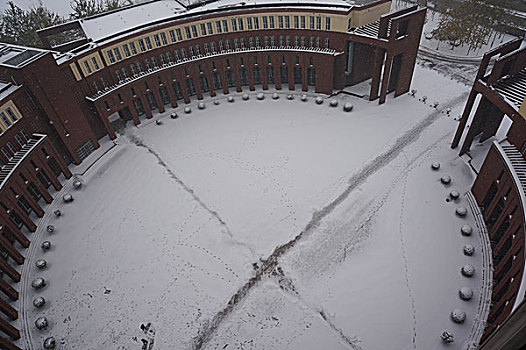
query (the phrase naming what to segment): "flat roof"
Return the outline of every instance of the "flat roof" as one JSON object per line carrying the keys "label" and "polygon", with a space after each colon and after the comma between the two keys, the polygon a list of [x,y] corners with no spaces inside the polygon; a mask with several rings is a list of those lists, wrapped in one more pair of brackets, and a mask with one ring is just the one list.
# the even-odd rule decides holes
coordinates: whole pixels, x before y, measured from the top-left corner
{"label": "flat roof", "polygon": [[0,101],[4,100],[4,99],[10,95],[19,88],[21,87],[18,85],[12,84],[14,83],[0,81]]}
{"label": "flat roof", "polygon": [[9,67],[20,68],[33,61],[39,57],[51,51],[36,48],[19,46],[10,44],[0,43],[0,65],[11,66]]}

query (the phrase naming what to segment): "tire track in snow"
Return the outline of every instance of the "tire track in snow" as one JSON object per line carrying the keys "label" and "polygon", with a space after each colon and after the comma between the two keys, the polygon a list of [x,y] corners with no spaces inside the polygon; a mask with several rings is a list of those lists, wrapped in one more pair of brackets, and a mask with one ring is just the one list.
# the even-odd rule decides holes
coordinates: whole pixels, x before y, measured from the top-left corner
{"label": "tire track in snow", "polygon": [[[228,317],[239,303],[243,300],[251,289],[260,281],[264,274],[276,267],[279,258],[292,248],[306,235],[320,224],[320,222],[345,200],[346,200],[353,191],[367,180],[371,176],[387,165],[399,155],[403,152],[404,148],[417,140],[421,133],[431,125],[442,115],[440,110],[436,110],[397,139],[393,146],[379,155],[369,162],[357,173],[350,178],[348,187],[337,197],[322,209],[313,213],[312,219],[307,223],[305,227],[298,235],[288,242],[276,247],[273,252],[268,258],[260,260],[260,264],[254,275],[235,293],[231,297],[224,308],[217,313],[210,321],[204,322],[199,330],[197,335],[193,340],[192,349],[202,349],[214,334],[224,319]],[[468,93],[466,92],[444,104],[444,108],[453,107],[465,101]]]}

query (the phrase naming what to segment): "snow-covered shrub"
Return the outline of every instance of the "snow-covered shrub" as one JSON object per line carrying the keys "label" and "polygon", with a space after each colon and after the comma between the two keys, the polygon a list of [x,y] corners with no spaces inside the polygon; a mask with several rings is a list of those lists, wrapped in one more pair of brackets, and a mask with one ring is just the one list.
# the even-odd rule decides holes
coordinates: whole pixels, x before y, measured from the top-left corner
{"label": "snow-covered shrub", "polygon": [[301,96],[301,101],[306,102],[307,100],[307,95],[303,94]]}
{"label": "snow-covered shrub", "polygon": [[412,89],[410,93],[411,96],[414,97],[416,95],[417,91],[418,90]]}
{"label": "snow-covered shrub", "polygon": [[46,229],[48,233],[49,232],[50,233],[54,232],[55,229],[53,225],[48,225]]}
{"label": "snow-covered shrub", "polygon": [[43,317],[39,317],[35,322],[35,324],[36,328],[41,330],[47,328],[48,324],[47,318]]}
{"label": "snow-covered shrub", "polygon": [[63,196],[63,201],[66,203],[72,202],[74,200],[72,195],[71,194],[67,194]]}
{"label": "snow-covered shrub", "polygon": [[34,278],[31,284],[31,286],[35,289],[39,289],[45,286],[46,284],[45,279],[41,277],[38,277]]}
{"label": "snow-covered shrub", "polygon": [[461,287],[459,291],[459,297],[463,300],[469,300],[472,298],[473,294],[473,292],[471,288],[467,287]]}
{"label": "snow-covered shrub", "polygon": [[260,93],[257,94],[257,99],[259,100],[263,100],[265,96],[264,95],[264,94],[260,92]]}
{"label": "snow-covered shrub", "polygon": [[76,190],[77,189],[81,188],[82,184],[82,181],[78,179],[75,179],[73,182],[73,186]]}
{"label": "snow-covered shrub", "polygon": [[468,256],[472,256],[473,255],[475,250],[474,247],[474,246],[467,244],[468,245],[464,245],[463,250],[464,254]]}
{"label": "snow-covered shrub", "polygon": [[227,101],[231,103],[235,101],[233,96],[229,96],[227,99]]}
{"label": "snow-covered shrub", "polygon": [[432,106],[434,108],[438,108],[439,104],[439,102],[437,101],[435,101]]}
{"label": "snow-covered shrub", "polygon": [[219,105],[220,103],[220,101],[218,100],[214,100],[213,104],[214,102],[214,105]]}
{"label": "snow-covered shrub", "polygon": [[176,112],[172,112],[170,115],[171,118],[174,119],[178,118],[178,114]]}
{"label": "snow-covered shrub", "polygon": [[242,98],[244,100],[248,100],[249,99],[249,95],[247,93],[243,93]]}
{"label": "snow-covered shrub", "polygon": [[205,109],[205,104],[203,102],[199,102],[198,105],[198,109],[202,110]]}
{"label": "snow-covered shrub", "polygon": [[188,114],[191,113],[191,108],[187,106],[187,107],[184,108],[184,113]]}
{"label": "snow-covered shrub", "polygon": [[470,264],[466,264],[461,268],[461,272],[463,276],[467,277],[471,277],[473,276],[475,272],[475,268],[471,265]]}
{"label": "snow-covered shrub", "polygon": [[423,96],[421,99],[421,101],[425,103],[427,99],[427,96]]}
{"label": "snow-covered shrub", "polygon": [[45,267],[46,267],[47,263],[44,259],[38,259],[35,264],[37,268],[41,269]]}
{"label": "snow-covered shrub", "polygon": [[55,216],[59,217],[60,215],[61,217],[61,211],[57,209],[57,210],[54,211]]}
{"label": "snow-covered shrub", "polygon": [[317,105],[318,104],[322,104],[323,102],[323,98],[321,97],[317,97],[315,101]]}
{"label": "snow-covered shrub", "polygon": [[338,105],[338,101],[336,99],[332,99],[330,102],[330,106],[333,107],[337,107]]}
{"label": "snow-covered shrub", "polygon": [[449,184],[451,181],[451,177],[449,175],[445,175],[441,177],[441,182],[444,184]]}
{"label": "snow-covered shrub", "polygon": [[33,301],[33,305],[38,308],[44,306],[45,304],[45,299],[42,297],[36,297]]}
{"label": "snow-covered shrub", "polygon": [[458,309],[454,309],[451,313],[451,318],[454,322],[458,323],[462,323],[465,321],[466,317],[466,313],[463,311]]}
{"label": "snow-covered shrub", "polygon": [[469,225],[464,225],[461,227],[461,231],[462,235],[466,236],[470,236],[471,235],[473,230],[471,226]]}
{"label": "snow-covered shrub", "polygon": [[162,121],[160,119],[156,119],[155,124],[158,125],[162,125]]}
{"label": "snow-covered shrub", "polygon": [[441,335],[441,338],[443,342],[447,344],[455,342],[454,341],[454,334],[449,331],[443,331]]}
{"label": "snow-covered shrub", "polygon": [[464,207],[458,207],[456,210],[456,214],[461,217],[463,217],[467,215],[467,209]]}
{"label": "snow-covered shrub", "polygon": [[455,191],[451,191],[450,193],[450,197],[455,200],[459,198],[460,194],[459,192],[454,190]]}
{"label": "snow-covered shrub", "polygon": [[279,99],[279,95],[277,93],[273,93],[272,96],[273,99]]}
{"label": "snow-covered shrub", "polygon": [[287,94],[287,99],[289,100],[293,100],[294,98],[295,97],[291,94]]}
{"label": "snow-covered shrub", "polygon": [[438,162],[434,162],[431,164],[431,168],[434,170],[438,170],[440,167],[440,163]]}
{"label": "snow-covered shrub", "polygon": [[56,341],[55,341],[54,337],[49,337],[45,339],[43,344],[44,348],[44,349],[48,350],[50,349],[54,349],[56,345]]}
{"label": "snow-covered shrub", "polygon": [[349,112],[353,110],[353,105],[350,103],[345,103],[343,107],[343,109],[345,112]]}

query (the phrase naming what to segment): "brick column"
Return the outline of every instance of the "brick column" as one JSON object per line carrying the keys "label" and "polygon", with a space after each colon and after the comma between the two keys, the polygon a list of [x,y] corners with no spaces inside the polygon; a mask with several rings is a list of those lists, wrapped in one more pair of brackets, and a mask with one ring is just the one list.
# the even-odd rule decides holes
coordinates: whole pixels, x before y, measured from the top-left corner
{"label": "brick column", "polygon": [[108,119],[107,113],[106,112],[106,108],[100,105],[100,103],[96,103],[95,106],[98,113],[107,131],[109,136],[112,140],[116,138],[116,136],[115,132]]}
{"label": "brick column", "polygon": [[7,282],[2,278],[0,278],[0,290],[3,291],[12,301],[18,300],[19,296],[19,294],[17,290],[15,289]]}
{"label": "brick column", "polygon": [[6,251],[9,256],[19,265],[23,264],[25,260],[24,256],[7,240],[4,236],[0,235],[0,247],[5,251]]}
{"label": "brick column", "polygon": [[[19,273],[2,257],[0,257],[0,269],[15,282],[19,282],[21,277]],[[0,300],[2,300],[1,297]]]}

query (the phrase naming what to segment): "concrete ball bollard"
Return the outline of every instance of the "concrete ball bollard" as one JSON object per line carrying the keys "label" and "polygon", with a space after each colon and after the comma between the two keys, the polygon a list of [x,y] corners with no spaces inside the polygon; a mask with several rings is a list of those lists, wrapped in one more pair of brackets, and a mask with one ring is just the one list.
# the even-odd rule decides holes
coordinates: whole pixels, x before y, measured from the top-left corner
{"label": "concrete ball bollard", "polygon": [[203,102],[199,102],[198,105],[198,109],[202,110],[205,109],[205,104]]}
{"label": "concrete ball bollard", "polygon": [[264,95],[263,93],[258,93],[257,95],[257,99],[259,100],[263,100],[265,96]]}
{"label": "concrete ball bollard", "polygon": [[458,309],[454,309],[451,313],[451,319],[456,323],[462,323],[465,321],[466,317],[466,313],[463,311]]}
{"label": "concrete ball bollard", "polygon": [[464,245],[463,248],[464,255],[468,256],[472,256],[473,255],[475,250],[474,247],[474,246],[467,244],[469,245]]}
{"label": "concrete ball bollard", "polygon": [[39,277],[35,277],[37,278],[34,278],[31,284],[31,286],[35,289],[39,289],[44,287],[45,285],[46,287],[46,283],[44,279],[45,278]]}
{"label": "concrete ball bollard", "polygon": [[353,105],[350,103],[345,103],[343,107],[343,110],[346,112],[351,112],[353,109]]}
{"label": "concrete ball bollard", "polygon": [[45,350],[55,349],[56,345],[56,342],[54,337],[49,337],[45,339],[43,345]]}
{"label": "concrete ball bollard", "polygon": [[172,119],[176,119],[178,118],[178,114],[174,112],[173,111],[170,115],[171,120]]}
{"label": "concrete ball bollard", "polygon": [[35,264],[37,268],[42,269],[46,267],[47,265],[47,264],[46,260],[42,259],[38,259]]}
{"label": "concrete ball bollard", "polygon": [[307,95],[303,94],[302,94],[300,99],[302,100],[300,101],[306,102],[307,100]]}
{"label": "concrete ball bollard", "polygon": [[456,214],[460,217],[465,217],[467,214],[467,209],[464,207],[458,207],[455,212],[456,212]]}
{"label": "concrete ball bollard", "polygon": [[184,113],[189,114],[191,113],[191,108],[187,106],[187,107],[184,108]]}
{"label": "concrete ball bollard", "polygon": [[471,288],[467,287],[461,287],[459,291],[459,297],[463,300],[470,300],[473,296],[473,291]]}
{"label": "concrete ball bollard", "polygon": [[463,236],[471,236],[472,232],[473,232],[473,228],[469,225],[463,225],[461,228],[461,232]]}
{"label": "concrete ball bollard", "polygon": [[272,95],[272,99],[279,99],[279,95],[277,93],[273,93]]}
{"label": "concrete ball bollard", "polygon": [[451,181],[451,177],[449,175],[445,175],[441,177],[441,183],[446,185],[450,183]]}
{"label": "concrete ball bollard", "polygon": [[450,194],[450,198],[454,200],[458,199],[460,197],[460,193],[457,191],[451,191]]}
{"label": "concrete ball bollard", "polygon": [[431,168],[434,170],[438,170],[440,167],[440,163],[438,162],[434,162],[431,164]]}
{"label": "concrete ball bollard", "polygon": [[333,107],[337,107],[338,105],[338,101],[334,99],[333,98],[330,102],[330,106]]}
{"label": "concrete ball bollard", "polygon": [[475,268],[471,265],[469,264],[465,264],[467,265],[462,266],[461,271],[462,275],[466,277],[471,277],[473,276],[475,272]]}
{"label": "concrete ball bollard", "polygon": [[36,328],[42,330],[47,328],[48,326],[48,322],[47,318],[43,317],[39,317],[35,322],[35,324]]}
{"label": "concrete ball bollard", "polygon": [[38,308],[39,308],[45,305],[45,299],[42,297],[36,297],[33,301],[33,305]]}
{"label": "concrete ball bollard", "polygon": [[245,92],[242,96],[242,99],[246,101],[247,100],[249,100],[249,95],[246,93]]}
{"label": "concrete ball bollard", "polygon": [[233,103],[235,100],[233,96],[229,96],[227,99],[228,102]]}
{"label": "concrete ball bollard", "polygon": [[74,199],[72,195],[70,194],[65,194],[63,197],[63,202],[65,203],[69,203],[73,201]]}
{"label": "concrete ball bollard", "polygon": [[315,101],[317,103],[315,104],[321,105],[323,102],[323,98],[321,97],[317,97]]}
{"label": "concrete ball bollard", "polygon": [[41,245],[41,249],[44,250],[49,250],[51,247],[51,243],[48,241],[44,241]]}

